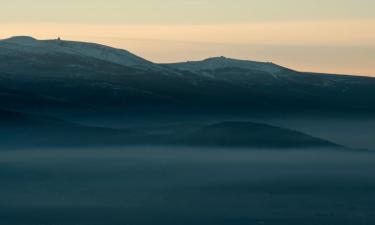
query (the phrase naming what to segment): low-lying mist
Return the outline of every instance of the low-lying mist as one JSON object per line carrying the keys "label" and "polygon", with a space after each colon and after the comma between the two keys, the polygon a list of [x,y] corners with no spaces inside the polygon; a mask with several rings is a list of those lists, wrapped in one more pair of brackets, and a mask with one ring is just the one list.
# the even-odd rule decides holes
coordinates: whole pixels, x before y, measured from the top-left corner
{"label": "low-lying mist", "polygon": [[132,224],[136,225],[161,224],[235,224],[286,224],[290,225],[319,224],[374,224],[375,212],[373,208],[375,197],[375,152],[326,149],[270,149],[266,150],[248,149],[161,148],[149,147],[136,148],[48,149],[1,150],[0,155],[0,223],[10,225],[38,225],[42,224],[61,225],[115,225]]}

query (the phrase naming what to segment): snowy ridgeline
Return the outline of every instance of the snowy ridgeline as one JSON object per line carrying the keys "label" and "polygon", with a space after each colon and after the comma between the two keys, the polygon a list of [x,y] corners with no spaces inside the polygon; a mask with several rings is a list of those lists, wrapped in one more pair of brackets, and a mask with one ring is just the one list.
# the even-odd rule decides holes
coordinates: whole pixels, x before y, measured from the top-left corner
{"label": "snowy ridgeline", "polygon": [[128,51],[122,49],[118,49],[98,44],[93,43],[69,41],[61,40],[60,38],[53,40],[38,40],[34,38],[25,36],[19,36],[6,39],[0,41],[0,54],[15,55],[19,55],[24,53],[37,54],[70,54],[85,57],[89,57],[114,63],[126,66],[158,70],[165,70],[168,68],[191,71],[195,72],[203,70],[213,70],[225,68],[239,68],[246,69],[274,74],[286,69],[273,63],[258,62],[254,61],[240,60],[223,57],[215,57],[203,60],[204,61],[193,61],[159,65],[135,55]]}
{"label": "snowy ridgeline", "polygon": [[53,40],[38,40],[31,37],[21,36],[17,37],[14,37],[0,41],[0,48],[3,48],[7,50],[8,54],[18,54],[26,52],[26,53],[39,54],[68,54],[86,57],[90,57],[102,60],[107,61],[126,66],[141,66],[145,68],[149,68],[156,67],[156,65],[129,52],[125,50],[113,48],[98,44],[82,42],[64,41],[59,39]]}

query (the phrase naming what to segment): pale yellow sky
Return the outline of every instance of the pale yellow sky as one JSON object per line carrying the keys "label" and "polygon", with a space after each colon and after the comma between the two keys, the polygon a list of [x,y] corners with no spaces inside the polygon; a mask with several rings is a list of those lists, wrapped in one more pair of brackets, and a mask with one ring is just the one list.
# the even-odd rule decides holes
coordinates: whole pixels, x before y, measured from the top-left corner
{"label": "pale yellow sky", "polygon": [[40,39],[56,38],[59,34],[63,39],[77,40],[100,43],[129,50],[147,59],[157,62],[168,62],[196,60],[218,55],[253,60],[270,61],[299,70],[322,72],[368,75],[375,75],[375,16],[373,12],[375,1],[371,0],[251,0],[109,0],[67,0],[63,1],[51,0],[2,0],[0,4],[0,38],[19,35],[33,36]]}

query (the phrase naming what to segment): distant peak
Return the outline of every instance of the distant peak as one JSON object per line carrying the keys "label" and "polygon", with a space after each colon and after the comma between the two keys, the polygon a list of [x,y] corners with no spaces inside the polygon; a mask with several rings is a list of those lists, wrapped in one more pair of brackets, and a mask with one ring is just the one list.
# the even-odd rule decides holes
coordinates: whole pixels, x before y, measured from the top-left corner
{"label": "distant peak", "polygon": [[32,37],[28,36],[14,36],[7,39],[4,39],[3,41],[15,43],[20,44],[29,44],[38,42],[38,40]]}
{"label": "distant peak", "polygon": [[30,36],[13,36],[5,40],[27,40],[36,41],[38,40]]}
{"label": "distant peak", "polygon": [[202,61],[199,62],[209,63],[212,64],[212,63],[221,65],[222,66],[237,66],[241,67],[245,66],[264,65],[274,65],[278,66],[276,64],[269,62],[264,62],[249,60],[239,59],[222,56],[218,56],[216,57],[212,57],[205,59]]}
{"label": "distant peak", "polygon": [[280,66],[270,62],[262,62],[230,58],[223,56],[219,56],[217,57],[213,57],[205,59],[201,61],[189,61],[185,63],[179,63],[169,64],[169,65],[179,69],[189,70],[193,71],[206,70],[213,70],[225,68],[239,68],[260,71],[270,73],[277,73],[285,69],[287,69]]}
{"label": "distant peak", "polygon": [[271,62],[264,62],[249,60],[239,59],[233,58],[222,56],[218,56],[216,57],[212,57],[202,60],[205,62],[210,61],[225,62],[240,63],[238,62],[247,63],[252,63],[269,64],[275,64]]}
{"label": "distant peak", "polygon": [[213,57],[207,59],[229,59],[227,57],[223,56],[216,56],[218,57]]}
{"label": "distant peak", "polygon": [[204,60],[202,61],[213,61],[216,60],[214,61],[219,60],[228,60],[230,59],[224,56],[218,56],[216,57],[211,57]]}
{"label": "distant peak", "polygon": [[219,56],[215,57],[211,57],[214,59],[228,59],[228,57],[222,56]]}

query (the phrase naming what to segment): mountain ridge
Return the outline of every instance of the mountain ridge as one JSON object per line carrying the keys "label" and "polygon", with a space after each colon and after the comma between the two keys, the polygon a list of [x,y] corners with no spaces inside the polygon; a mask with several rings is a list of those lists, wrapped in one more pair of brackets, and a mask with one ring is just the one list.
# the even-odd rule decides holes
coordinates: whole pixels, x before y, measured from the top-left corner
{"label": "mountain ridge", "polygon": [[[115,63],[125,66],[129,66],[144,67],[149,69],[153,68],[154,69],[160,68],[155,64],[136,55],[126,50],[122,49],[114,48],[107,46],[99,44],[87,42],[77,41],[69,41],[60,39],[48,40],[39,40],[32,37],[26,36],[16,36],[6,39],[0,40],[0,46],[1,48],[1,43],[18,45],[23,47],[25,47],[19,50],[26,50],[27,47],[33,48],[34,52],[31,53],[63,53],[81,56],[86,57],[92,57],[98,59]],[[16,50],[17,50],[15,46],[7,46]]]}
{"label": "mountain ridge", "polygon": [[[68,109],[77,110],[69,106],[79,106],[98,109],[107,109],[117,112],[141,112],[146,114],[151,111],[155,113],[215,113],[232,115],[258,113],[262,114],[303,113],[336,113],[343,114],[375,112],[375,106],[371,103],[375,95],[375,79],[366,77],[352,77],[298,72],[275,64],[218,57],[206,59],[202,61],[173,64],[155,64],[148,61],[144,67],[142,58],[139,65],[129,64],[135,58],[126,51],[90,43],[55,40],[40,41],[32,38],[23,36],[0,41],[0,94],[3,98],[0,107],[23,111],[25,105],[37,101],[46,105],[44,113],[48,114],[48,105],[55,105],[51,101]],[[100,54],[102,48],[126,62],[123,66],[111,58],[107,58],[107,53]],[[23,103],[19,103],[19,98],[15,96],[22,96]],[[186,70],[186,65],[194,68]],[[28,96],[34,97],[27,102]],[[20,46],[19,42],[26,44]]]}
{"label": "mountain ridge", "polygon": [[[119,64],[125,66],[134,66],[140,68],[145,67],[149,69],[160,70],[169,68],[176,69],[183,69],[195,71],[203,69],[214,69],[230,67],[235,67],[251,69],[275,73],[288,68],[269,62],[263,62],[230,58],[224,56],[207,58],[200,61],[193,61],[170,63],[158,63],[152,62],[134,54],[124,49],[115,48],[100,44],[88,42],[64,40],[59,38],[55,39],[39,40],[30,36],[15,36],[0,40],[0,48],[2,43],[13,44],[39,49],[40,53],[47,53],[48,51],[65,53],[83,56],[90,57]],[[201,64],[195,69],[196,65],[191,64]],[[25,47],[21,50],[27,50]],[[13,47],[13,50],[18,50]]]}
{"label": "mountain ridge", "polygon": [[[240,59],[223,56],[210,57],[200,60],[178,62],[162,63],[157,63],[143,58],[127,50],[120,48],[116,48],[101,44],[89,42],[65,40],[59,38],[55,39],[50,39],[40,40],[30,36],[13,36],[8,38],[0,39],[0,45],[6,43],[11,43],[25,46],[26,47],[39,47],[44,45],[42,44],[51,44],[53,45],[43,47],[49,47],[59,45],[67,47],[76,47],[80,45],[96,48],[103,49],[110,51],[114,51],[118,54],[120,58],[123,57],[127,60],[134,61],[133,63],[125,62],[119,59],[109,59],[104,56],[102,57],[93,57],[95,58],[119,64],[125,66],[139,66],[138,68],[145,66],[151,69],[162,70],[167,68],[184,69],[195,71],[203,69],[214,69],[230,67],[248,68],[255,67],[251,69],[260,70],[262,68],[266,69],[266,72],[276,72],[283,70],[297,71],[290,68],[279,65],[272,62],[266,62],[244,59]],[[371,76],[348,74],[320,73],[307,71],[301,73],[313,74],[322,75],[320,74],[338,76],[353,76],[357,77],[374,78]],[[195,65],[190,64],[202,64],[203,68],[194,68]],[[77,51],[76,54],[80,53],[84,56],[90,56],[90,54]],[[214,65],[203,65],[214,61]],[[193,67],[190,70],[189,67]]]}

